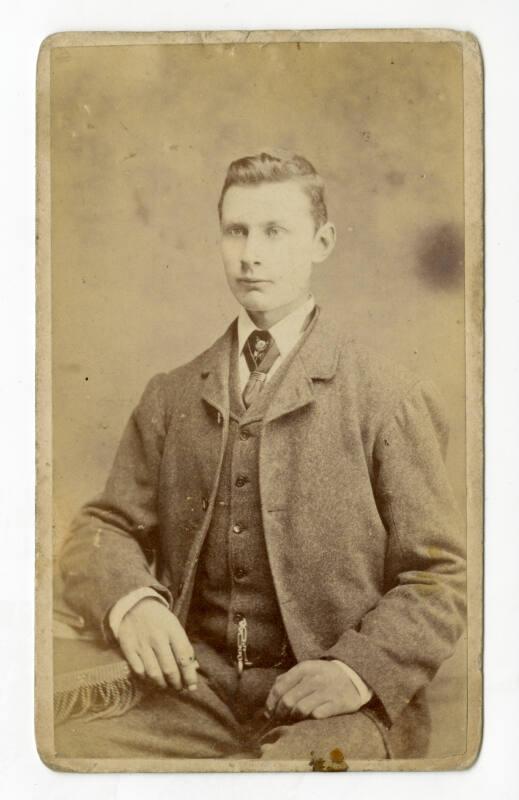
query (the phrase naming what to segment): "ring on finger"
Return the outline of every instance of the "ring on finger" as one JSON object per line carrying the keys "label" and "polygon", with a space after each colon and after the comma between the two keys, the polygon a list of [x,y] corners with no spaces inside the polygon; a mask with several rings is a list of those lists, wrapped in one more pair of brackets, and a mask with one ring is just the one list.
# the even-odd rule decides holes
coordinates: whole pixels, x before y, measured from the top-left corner
{"label": "ring on finger", "polygon": [[194,655],[186,658],[177,658],[177,663],[182,667],[190,666],[191,664],[198,663]]}

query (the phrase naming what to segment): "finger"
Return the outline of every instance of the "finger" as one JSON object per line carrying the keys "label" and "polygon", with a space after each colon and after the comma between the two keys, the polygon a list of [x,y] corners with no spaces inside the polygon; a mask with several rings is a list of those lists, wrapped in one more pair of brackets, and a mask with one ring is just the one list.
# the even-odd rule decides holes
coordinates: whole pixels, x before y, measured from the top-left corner
{"label": "finger", "polygon": [[321,692],[315,691],[308,695],[296,703],[291,712],[290,717],[297,719],[305,719],[309,717],[315,709],[326,702],[327,702],[327,699]]}
{"label": "finger", "polygon": [[304,668],[304,664],[300,663],[293,667],[285,673],[278,677],[271,689],[266,702],[266,711],[272,715],[281,697],[301,680],[306,672]]}
{"label": "finger", "polygon": [[288,716],[296,704],[302,699],[315,692],[317,687],[312,679],[305,677],[300,680],[299,683],[285,693],[279,700],[273,713],[274,716],[279,719]]}
{"label": "finger", "polygon": [[179,692],[182,688],[182,679],[174,656],[169,643],[169,640],[166,640],[157,645],[153,648],[162,672],[168,683],[174,687]]}
{"label": "finger", "polygon": [[141,650],[139,654],[143,662],[146,674],[152,681],[162,688],[166,688],[167,685],[161,669],[154,651],[151,648],[147,647]]}
{"label": "finger", "polygon": [[125,657],[129,664],[132,670],[138,675],[142,677],[145,673],[145,668],[143,663],[135,648],[136,647],[124,646],[121,643],[121,648]]}
{"label": "finger", "polygon": [[311,713],[312,718],[317,719],[323,719],[331,717],[336,715],[341,712],[337,711],[335,703],[331,701],[327,701],[321,705],[317,706]]}
{"label": "finger", "polygon": [[170,636],[170,644],[174,654],[176,662],[181,674],[183,685],[187,688],[192,691],[196,689],[198,681],[197,669],[198,665],[193,648],[188,638],[179,622],[174,618],[174,626]]}
{"label": "finger", "polygon": [[198,675],[197,673],[198,663],[194,654],[193,655],[178,657],[176,659],[182,678],[183,684],[188,690],[193,691],[197,689],[198,681]]}

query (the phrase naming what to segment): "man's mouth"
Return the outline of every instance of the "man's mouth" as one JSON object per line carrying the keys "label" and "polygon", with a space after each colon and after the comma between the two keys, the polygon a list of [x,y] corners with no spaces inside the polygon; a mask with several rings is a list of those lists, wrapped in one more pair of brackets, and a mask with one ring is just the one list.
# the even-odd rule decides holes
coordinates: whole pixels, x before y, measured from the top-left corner
{"label": "man's mouth", "polygon": [[264,279],[243,278],[239,278],[238,281],[239,283],[251,286],[258,285],[268,284],[272,283],[272,281]]}

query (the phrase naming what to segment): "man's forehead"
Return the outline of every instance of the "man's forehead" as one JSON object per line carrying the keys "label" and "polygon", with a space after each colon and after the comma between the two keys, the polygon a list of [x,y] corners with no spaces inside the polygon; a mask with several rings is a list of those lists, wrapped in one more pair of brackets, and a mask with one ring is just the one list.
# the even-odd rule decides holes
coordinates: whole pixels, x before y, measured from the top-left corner
{"label": "man's forehead", "polygon": [[225,221],[231,220],[246,219],[251,222],[279,221],[292,219],[297,216],[311,213],[310,201],[299,182],[294,179],[281,182],[266,182],[258,184],[242,185],[232,185],[225,193],[222,205],[222,216]]}

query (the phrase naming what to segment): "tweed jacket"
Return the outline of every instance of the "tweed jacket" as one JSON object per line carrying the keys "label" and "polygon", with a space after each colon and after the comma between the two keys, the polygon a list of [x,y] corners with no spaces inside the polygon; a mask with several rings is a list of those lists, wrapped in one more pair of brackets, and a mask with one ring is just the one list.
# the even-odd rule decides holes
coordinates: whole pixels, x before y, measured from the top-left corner
{"label": "tweed jacket", "polygon": [[[373,690],[391,724],[419,690],[426,686],[454,647],[464,625],[464,535],[444,466],[447,426],[436,388],[343,337],[321,309],[292,359],[264,414],[259,451],[259,483],[264,534],[277,598],[292,650],[298,660],[326,657],[337,658],[350,665]],[[229,407],[229,366],[235,332],[235,322],[213,346],[185,366],[152,377],[128,423],[103,494],[80,511],[62,556],[66,600],[88,620],[107,632],[106,617],[116,600],[138,587],[151,586],[166,597],[182,623],[186,621],[198,561],[212,515],[228,429]]]}

